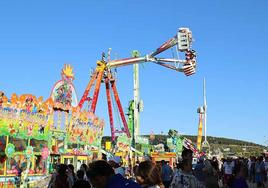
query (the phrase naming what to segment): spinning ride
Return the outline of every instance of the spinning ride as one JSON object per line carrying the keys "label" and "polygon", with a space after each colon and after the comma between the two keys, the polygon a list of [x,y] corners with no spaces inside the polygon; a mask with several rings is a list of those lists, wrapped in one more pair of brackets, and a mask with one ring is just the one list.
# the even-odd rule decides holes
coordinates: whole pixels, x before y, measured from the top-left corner
{"label": "spinning ride", "polygon": [[[88,102],[88,111],[94,113],[96,109],[100,88],[101,83],[104,82],[106,87],[106,92],[108,107],[109,118],[111,131],[112,141],[115,141],[116,136],[123,134],[130,138],[131,135],[128,128],[127,122],[125,118],[123,110],[119,96],[116,85],[116,81],[114,77],[114,73],[111,69],[123,66],[136,64],[138,63],[151,62],[179,72],[183,72],[187,77],[195,73],[196,63],[196,55],[195,51],[190,49],[192,41],[192,35],[191,31],[187,28],[179,28],[177,35],[167,41],[154,51],[153,52],[141,57],[135,57],[123,59],[111,60],[106,60],[104,53],[101,60],[97,62],[97,67],[91,76],[91,78],[78,105],[79,109],[83,108],[85,102]],[[167,58],[155,57],[170,48],[176,46],[178,52],[182,52],[185,56],[184,60],[177,58]],[[113,115],[112,102],[112,98],[114,98],[119,112],[123,127],[115,127]],[[90,94],[94,85],[95,87],[92,94]]]}

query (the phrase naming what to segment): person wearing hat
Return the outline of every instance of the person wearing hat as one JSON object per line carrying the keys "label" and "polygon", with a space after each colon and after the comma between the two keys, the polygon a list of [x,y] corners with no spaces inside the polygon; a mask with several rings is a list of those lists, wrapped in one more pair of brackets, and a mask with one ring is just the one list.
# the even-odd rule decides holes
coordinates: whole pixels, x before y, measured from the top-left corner
{"label": "person wearing hat", "polygon": [[121,174],[124,178],[125,176],[125,170],[121,165],[122,162],[121,157],[117,156],[115,156],[108,161],[108,162],[113,168],[115,172],[115,174]]}

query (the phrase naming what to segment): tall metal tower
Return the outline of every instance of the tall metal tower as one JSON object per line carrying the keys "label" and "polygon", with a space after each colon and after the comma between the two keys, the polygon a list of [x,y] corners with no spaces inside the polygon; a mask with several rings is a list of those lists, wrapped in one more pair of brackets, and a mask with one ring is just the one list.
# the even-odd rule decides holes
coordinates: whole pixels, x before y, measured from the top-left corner
{"label": "tall metal tower", "polygon": [[[139,79],[139,64],[135,64],[133,65],[133,69],[134,87],[134,122],[133,121],[134,129],[134,135],[133,135],[135,140],[137,140],[137,136],[141,135],[140,134],[140,112],[143,110],[142,101],[140,101],[140,96]],[[136,50],[135,49],[132,53],[132,57],[136,57],[136,58],[140,56],[140,53]]]}
{"label": "tall metal tower", "polygon": [[199,122],[198,127],[197,142],[197,148],[200,152],[201,150],[202,140],[203,132],[203,128],[204,112],[204,106],[199,107],[197,110],[198,115],[199,113]]}
{"label": "tall metal tower", "polygon": [[140,123],[139,106],[140,97],[139,90],[139,65],[137,64],[132,65],[134,66],[134,119],[135,135],[133,136],[137,137],[136,136],[140,135]]}
{"label": "tall metal tower", "polygon": [[202,143],[202,147],[204,148],[208,148],[208,150],[210,146],[207,140],[207,110],[206,95],[206,84],[205,79],[204,77],[203,84],[203,95],[204,105],[203,110],[204,108],[204,115],[203,113],[204,117],[204,142]]}

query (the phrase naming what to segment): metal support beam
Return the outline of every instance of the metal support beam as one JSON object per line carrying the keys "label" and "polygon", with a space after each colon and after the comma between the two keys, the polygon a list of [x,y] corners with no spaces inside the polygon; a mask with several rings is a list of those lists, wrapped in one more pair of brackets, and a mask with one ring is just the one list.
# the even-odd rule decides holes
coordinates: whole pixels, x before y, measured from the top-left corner
{"label": "metal support beam", "polygon": [[108,107],[109,118],[111,131],[112,141],[116,140],[115,139],[115,131],[113,118],[112,105],[111,100],[110,85],[109,80],[107,77],[105,80],[106,92]]}
{"label": "metal support beam", "polygon": [[96,84],[96,85],[92,101],[92,105],[90,109],[90,113],[91,112],[95,113],[97,101],[98,101],[98,97],[100,89],[100,87],[102,79],[104,72],[104,70],[100,70],[98,73]]}
{"label": "metal support beam", "polygon": [[85,90],[83,95],[78,105],[80,109],[82,109],[84,102],[89,99],[88,96],[91,89],[97,77],[98,73],[98,71],[95,71],[93,74],[91,79],[88,85],[87,86],[86,90]]}
{"label": "metal support beam", "polygon": [[119,111],[124,127],[124,131],[129,138],[130,138],[130,134],[127,123],[125,117],[123,110],[118,94],[116,86],[114,80],[112,83],[111,81],[111,86],[113,91],[117,106],[118,106]]}

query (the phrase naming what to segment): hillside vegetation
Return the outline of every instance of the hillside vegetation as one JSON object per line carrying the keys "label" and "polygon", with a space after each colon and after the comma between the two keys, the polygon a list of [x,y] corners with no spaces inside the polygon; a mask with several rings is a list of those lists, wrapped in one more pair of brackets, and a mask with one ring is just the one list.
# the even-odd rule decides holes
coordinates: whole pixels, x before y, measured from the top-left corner
{"label": "hillside vegetation", "polygon": [[[222,153],[223,156],[226,157],[230,155],[235,156],[243,156],[247,157],[252,155],[257,156],[263,153],[266,148],[265,146],[257,144],[250,142],[239,140],[226,138],[218,137],[214,137],[208,136],[207,138],[210,145],[210,152],[211,150],[213,155],[217,154]],[[155,138],[152,140],[148,139],[151,145],[156,145],[160,143],[162,143],[166,146],[164,147],[167,148],[166,143],[166,141],[168,137],[167,135],[154,135]],[[197,137],[196,136],[188,135],[181,135],[189,139],[195,144],[196,142]],[[110,137],[106,136],[102,139],[103,146],[106,141],[110,141]],[[151,136],[149,135],[145,135],[143,136],[148,138]],[[204,140],[204,137],[201,139]]]}

